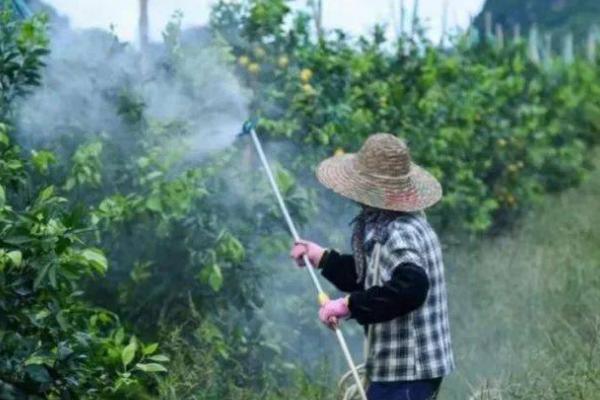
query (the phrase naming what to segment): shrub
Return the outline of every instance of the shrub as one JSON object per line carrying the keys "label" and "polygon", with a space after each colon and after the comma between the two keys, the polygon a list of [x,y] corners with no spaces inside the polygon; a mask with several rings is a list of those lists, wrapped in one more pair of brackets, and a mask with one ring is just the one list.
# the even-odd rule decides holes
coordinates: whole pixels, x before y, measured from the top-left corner
{"label": "shrub", "polygon": [[42,57],[47,53],[43,19],[38,18],[24,22],[12,21],[9,11],[0,11],[1,26],[0,31],[0,81],[2,85],[2,97],[0,101],[0,342],[0,397],[4,399],[131,398],[144,398],[152,387],[152,375],[167,371],[163,365],[168,359],[156,353],[157,344],[145,345],[134,336],[125,333],[116,314],[92,305],[83,298],[84,280],[104,274],[109,266],[102,250],[85,244],[83,236],[89,230],[88,217],[80,208],[69,208],[67,199],[58,195],[55,187],[45,182],[49,168],[56,160],[55,155],[47,151],[32,151],[31,157],[24,157],[21,149],[12,144],[4,117],[11,115],[14,101],[39,83],[39,69],[43,64]]}
{"label": "shrub", "polygon": [[2,48],[2,57],[0,61],[0,73],[3,78],[0,83],[0,118],[5,118],[10,109],[11,103],[20,96],[25,94],[40,82],[40,70],[44,65],[42,57],[48,53],[48,43],[45,33],[46,19],[39,16],[23,22],[19,22],[14,19],[12,13],[9,9],[0,7],[0,48]]}
{"label": "shrub", "polygon": [[[104,274],[108,266],[102,250],[84,245],[80,234],[87,229],[77,210],[65,209],[66,199],[56,196],[54,186],[45,187],[21,208],[17,207],[19,196],[12,191],[4,191],[5,178],[0,183],[0,337],[3,346],[0,352],[0,397],[7,399],[32,398],[42,397],[50,399],[67,398],[128,398],[132,396],[139,398],[145,393],[144,380],[148,379],[147,373],[167,371],[160,361],[167,361],[162,358],[152,361],[157,345],[144,346],[133,335],[124,343],[125,335],[115,314],[89,305],[82,297],[82,281],[87,277]],[[11,146],[5,129],[0,134],[0,153],[4,162],[25,167],[27,163],[16,157],[17,150]]]}

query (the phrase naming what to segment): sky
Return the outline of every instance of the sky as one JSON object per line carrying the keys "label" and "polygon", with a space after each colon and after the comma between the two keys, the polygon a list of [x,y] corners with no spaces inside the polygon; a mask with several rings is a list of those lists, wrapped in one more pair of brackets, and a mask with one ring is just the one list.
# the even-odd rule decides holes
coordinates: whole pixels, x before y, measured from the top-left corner
{"label": "sky", "polygon": [[[72,26],[76,28],[98,27],[108,29],[112,26],[119,37],[126,41],[135,42],[137,38],[138,0],[45,0],[60,12],[70,18]],[[387,23],[389,33],[393,34],[394,26],[398,26],[401,0],[323,0],[323,23],[326,28],[341,28],[356,35],[366,33],[377,23]],[[470,17],[476,15],[482,7],[484,0],[404,0],[407,15],[411,15],[414,2],[419,1],[419,17],[425,21],[432,39],[438,40],[442,32],[444,9],[447,8],[447,28],[466,27],[470,21]],[[207,24],[210,12],[210,7],[214,0],[149,0],[150,35],[152,40],[160,40],[162,30],[176,10],[180,10],[184,13],[183,26]],[[302,8],[306,5],[306,0],[296,0],[291,3],[295,8]]]}

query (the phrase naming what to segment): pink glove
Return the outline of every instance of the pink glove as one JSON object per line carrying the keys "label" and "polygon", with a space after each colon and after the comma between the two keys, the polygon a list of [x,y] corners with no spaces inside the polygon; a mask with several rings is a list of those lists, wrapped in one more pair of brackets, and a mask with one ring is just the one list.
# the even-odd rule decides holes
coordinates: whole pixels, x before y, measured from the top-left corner
{"label": "pink glove", "polygon": [[319,317],[322,322],[332,329],[336,327],[339,319],[341,318],[345,318],[350,316],[350,311],[348,305],[348,298],[338,298],[340,299],[331,300],[326,303],[320,308],[319,313]]}
{"label": "pink glove", "polygon": [[325,249],[317,244],[312,242],[303,240],[298,240],[300,241],[295,242],[291,250],[290,256],[295,259],[298,266],[305,266],[303,256],[306,255],[315,268],[317,268],[325,251]]}

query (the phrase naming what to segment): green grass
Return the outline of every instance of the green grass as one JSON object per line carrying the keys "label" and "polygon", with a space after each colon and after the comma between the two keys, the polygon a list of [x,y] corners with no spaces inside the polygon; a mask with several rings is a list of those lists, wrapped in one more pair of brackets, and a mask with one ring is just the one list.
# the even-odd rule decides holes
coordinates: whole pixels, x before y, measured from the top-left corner
{"label": "green grass", "polygon": [[581,187],[546,199],[524,218],[513,230],[493,239],[475,240],[446,249],[446,261],[449,284],[452,331],[458,371],[446,380],[440,399],[593,399],[600,398],[600,353],[597,346],[600,332],[600,171],[596,170]]}

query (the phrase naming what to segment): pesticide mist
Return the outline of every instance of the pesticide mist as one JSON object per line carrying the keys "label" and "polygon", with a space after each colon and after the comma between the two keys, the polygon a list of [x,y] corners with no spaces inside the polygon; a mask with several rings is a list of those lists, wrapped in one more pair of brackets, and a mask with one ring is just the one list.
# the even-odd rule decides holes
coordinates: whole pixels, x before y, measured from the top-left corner
{"label": "pesticide mist", "polygon": [[[179,22],[176,18],[165,30],[165,44],[152,44],[144,54],[130,44],[122,43],[109,32],[98,30],[73,31],[67,27],[55,27],[51,40],[51,52],[43,76],[43,85],[24,101],[20,109],[19,127],[22,143],[30,147],[50,143],[65,135],[89,136],[110,135],[111,141],[126,147],[132,139],[124,126],[123,109],[118,107],[126,97],[143,108],[150,124],[184,124],[178,135],[165,142],[166,150],[170,147],[183,152],[187,158],[199,157],[209,152],[223,149],[231,145],[243,121],[247,116],[247,99],[243,90],[225,63],[226,51],[212,43],[208,33],[201,30],[180,34]],[[194,57],[183,54],[180,41],[194,42]],[[176,72],[165,61],[166,57],[176,57]]]}

